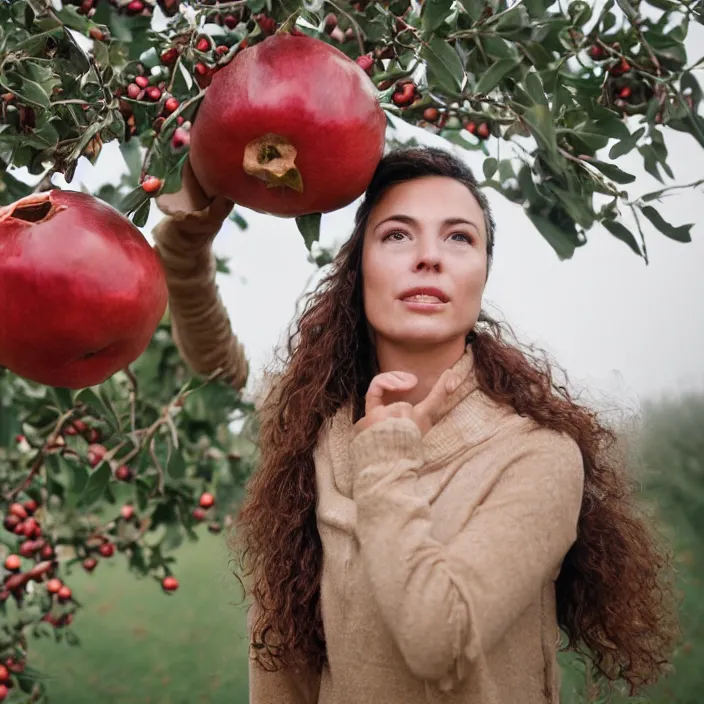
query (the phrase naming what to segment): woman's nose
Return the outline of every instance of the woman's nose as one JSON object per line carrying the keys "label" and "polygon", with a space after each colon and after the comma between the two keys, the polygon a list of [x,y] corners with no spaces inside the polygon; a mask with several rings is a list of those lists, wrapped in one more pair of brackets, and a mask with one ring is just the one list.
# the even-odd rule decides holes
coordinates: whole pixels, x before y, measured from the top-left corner
{"label": "woman's nose", "polygon": [[433,239],[424,241],[421,238],[418,243],[416,266],[416,270],[421,271],[434,269],[439,271],[441,267],[441,254],[437,242],[434,237]]}

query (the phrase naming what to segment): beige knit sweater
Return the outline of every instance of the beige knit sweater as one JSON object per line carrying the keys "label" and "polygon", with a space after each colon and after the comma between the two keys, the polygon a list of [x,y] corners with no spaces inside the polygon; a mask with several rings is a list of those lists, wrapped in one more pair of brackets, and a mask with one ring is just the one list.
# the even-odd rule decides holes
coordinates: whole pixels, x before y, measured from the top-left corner
{"label": "beige knit sweater", "polygon": [[470,348],[455,367],[465,380],[448,400],[444,416],[423,439],[412,420],[393,418],[371,427],[352,440],[352,418],[349,409],[341,410],[322,432],[315,455],[318,496],[317,517],[323,548],[321,603],[329,664],[321,674],[265,670],[253,655],[250,661],[250,704],[558,704],[557,627],[554,583],[566,552],[574,542],[583,489],[583,459],[576,443],[490,401],[477,387]]}

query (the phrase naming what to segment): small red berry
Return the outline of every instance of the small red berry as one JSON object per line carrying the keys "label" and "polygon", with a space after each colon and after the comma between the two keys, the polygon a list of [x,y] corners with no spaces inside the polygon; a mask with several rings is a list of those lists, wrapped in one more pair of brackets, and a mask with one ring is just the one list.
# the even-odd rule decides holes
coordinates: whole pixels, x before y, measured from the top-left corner
{"label": "small red berry", "polygon": [[465,129],[472,134],[475,135],[477,131],[477,125],[475,122],[471,121],[465,125]]}
{"label": "small red berry", "polygon": [[115,471],[115,478],[119,481],[125,482],[129,481],[133,478],[133,474],[130,468],[124,465],[120,465]]}
{"label": "small red berry", "polygon": [[27,540],[20,545],[19,552],[21,556],[26,558],[30,558],[34,555],[37,550],[37,544],[32,540]]}
{"label": "small red berry", "polygon": [[8,513],[16,516],[23,520],[28,517],[28,512],[22,504],[18,503],[14,503],[9,506]]}
{"label": "small red berry", "polygon": [[59,600],[64,601],[68,601],[72,596],[72,590],[68,586],[64,585],[59,590],[57,594]]}
{"label": "small red berry", "polygon": [[40,555],[43,559],[48,560],[52,559],[54,556],[54,551],[51,545],[47,544],[41,548]]}
{"label": "small red berry", "polygon": [[604,48],[599,45],[591,45],[589,52],[590,57],[594,60],[598,60],[604,57]]}
{"label": "small red berry", "polygon": [[174,132],[171,142],[172,147],[176,150],[180,149],[189,144],[190,140],[190,134],[180,126]]}
{"label": "small red berry", "polygon": [[161,189],[162,185],[162,180],[156,177],[152,176],[147,176],[142,183],[142,187],[145,192],[151,194],[155,193]]}
{"label": "small red berry", "polygon": [[201,62],[197,62],[194,67],[195,72],[200,75],[203,76],[207,74],[209,69],[206,65]]}
{"label": "small red berry", "polygon": [[144,3],[140,0],[132,0],[127,6],[127,11],[136,13],[141,12],[144,8]]}
{"label": "small red berry", "polygon": [[7,697],[9,693],[9,691],[8,687],[4,684],[0,684],[0,701],[4,701]]}
{"label": "small red berry", "polygon": [[19,536],[23,536],[25,535],[24,528],[24,522],[20,522],[14,529],[14,533]]}
{"label": "small red berry", "polygon": [[88,441],[92,444],[96,444],[100,441],[101,437],[101,433],[99,429],[94,428],[90,428],[88,435]]}
{"label": "small red berry", "polygon": [[109,542],[101,544],[98,550],[103,557],[108,558],[113,557],[115,548],[113,544]]}
{"label": "small red berry", "polygon": [[121,517],[126,520],[130,520],[134,514],[134,509],[132,505],[127,504],[122,507],[120,513]]}
{"label": "small red berry", "polygon": [[16,661],[12,658],[8,658],[6,662],[7,667],[11,672],[18,673],[24,672],[25,668],[25,661]]}
{"label": "small red berry", "polygon": [[93,558],[86,558],[82,563],[84,568],[87,572],[91,572],[94,570],[98,563],[97,559]]}
{"label": "small red berry", "polygon": [[76,431],[82,434],[86,432],[88,428],[87,424],[83,421],[79,419],[72,421],[72,425],[76,430]]}
{"label": "small red berry", "polygon": [[9,680],[10,676],[9,670],[8,669],[4,664],[0,664],[0,682],[5,682]]}
{"label": "small red berry", "polygon": [[89,464],[93,467],[95,467],[102,461],[104,457],[108,450],[102,445],[98,444],[91,444],[88,448],[87,456]]}
{"label": "small red berry", "polygon": [[142,89],[146,89],[149,85],[149,81],[148,77],[139,75],[141,76],[139,76],[135,77],[134,82],[138,87]]}
{"label": "small red berry", "polygon": [[215,497],[211,493],[205,492],[201,495],[199,502],[201,508],[207,509],[211,507],[215,504]]}
{"label": "small red berry", "polygon": [[16,571],[20,569],[21,565],[21,560],[19,556],[14,554],[10,554],[6,559],[4,563],[5,568],[10,571]]}
{"label": "small red berry", "polygon": [[196,49],[200,52],[207,52],[210,48],[210,43],[206,37],[202,37],[197,40]]}
{"label": "small red berry", "polygon": [[625,86],[620,90],[619,95],[622,99],[629,99],[632,93],[632,89],[628,86]]}
{"label": "small red berry", "polygon": [[223,56],[228,53],[229,49],[230,48],[226,45],[221,45],[217,46],[215,51],[218,56]]}
{"label": "small red berry", "polygon": [[17,434],[15,438],[16,443],[19,444],[25,441],[26,439],[27,438],[23,435],[21,434]]}
{"label": "small red berry", "polygon": [[165,591],[170,592],[177,590],[179,586],[179,582],[175,577],[171,576],[166,576],[162,581],[162,587]]}
{"label": "small red berry", "polygon": [[78,432],[73,426],[67,426],[63,431],[64,435],[71,436],[75,436],[79,433]]}
{"label": "small red berry", "polygon": [[238,18],[234,15],[230,14],[225,16],[223,21],[225,26],[229,29],[234,29],[238,23]]}
{"label": "small red berry", "polygon": [[198,507],[193,510],[192,514],[193,518],[197,521],[203,521],[206,516],[206,510],[200,507]]}
{"label": "small red berry", "polygon": [[14,531],[17,526],[22,522],[22,519],[16,515],[10,514],[5,517],[4,522],[4,527],[10,531]]}
{"label": "small red berry", "polygon": [[24,533],[25,537],[30,538],[35,538],[41,536],[41,529],[38,523],[34,518],[30,517],[24,521]]}
{"label": "small red berry", "polygon": [[32,514],[36,511],[38,507],[38,503],[32,499],[27,500],[22,503],[24,507],[28,513],[28,514]]}
{"label": "small red berry", "polygon": [[438,109],[433,107],[429,107],[425,109],[423,115],[424,119],[428,122],[434,122],[438,119],[439,113]]}
{"label": "small red berry", "polygon": [[161,90],[156,86],[151,86],[145,89],[146,94],[149,99],[155,102],[161,98]]}
{"label": "small red berry", "polygon": [[47,591],[52,594],[58,593],[63,586],[62,582],[57,578],[51,578],[47,583]]}
{"label": "small red berry", "polygon": [[164,111],[169,114],[173,112],[178,109],[179,105],[179,101],[173,97],[169,97],[164,104]]}
{"label": "small red berry", "polygon": [[374,65],[374,59],[372,54],[367,54],[359,57],[356,60],[357,65],[364,71],[367,73],[370,73]]}
{"label": "small red berry", "polygon": [[177,61],[178,57],[178,52],[176,48],[172,47],[165,51],[161,54],[160,59],[163,64],[168,66],[173,64]]}
{"label": "small red berry", "polygon": [[476,132],[477,137],[483,140],[488,138],[490,135],[490,128],[488,124],[484,122],[478,125]]}

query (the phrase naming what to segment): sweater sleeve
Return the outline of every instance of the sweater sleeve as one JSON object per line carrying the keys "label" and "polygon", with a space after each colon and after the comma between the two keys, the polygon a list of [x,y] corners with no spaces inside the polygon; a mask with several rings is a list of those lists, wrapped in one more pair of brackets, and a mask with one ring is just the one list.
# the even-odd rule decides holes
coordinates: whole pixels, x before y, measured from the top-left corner
{"label": "sweater sleeve", "polygon": [[252,628],[258,607],[255,602],[250,609],[247,616],[248,631],[250,635],[249,673],[249,704],[317,704],[321,675],[312,671],[301,671],[288,668],[274,669],[271,660],[264,651],[260,651],[252,644],[251,639]]}
{"label": "sweater sleeve", "polygon": [[536,433],[528,446],[506,466],[499,481],[459,533],[447,545],[433,539],[430,504],[416,493],[417,471],[422,465],[421,432],[410,419],[391,418],[362,432],[351,444],[351,455],[356,472],[353,492],[357,510],[357,533],[361,553],[378,607],[410,670],[421,679],[437,681],[464,669],[462,660],[471,661],[491,649],[537,595],[546,580],[553,577],[575,538],[583,485],[583,460],[576,442],[555,433]]}

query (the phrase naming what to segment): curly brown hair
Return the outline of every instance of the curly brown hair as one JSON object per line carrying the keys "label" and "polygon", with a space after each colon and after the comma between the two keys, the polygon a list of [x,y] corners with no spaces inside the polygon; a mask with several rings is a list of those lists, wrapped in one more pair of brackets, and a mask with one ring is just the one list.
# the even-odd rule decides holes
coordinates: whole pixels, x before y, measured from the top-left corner
{"label": "curly brown hair", "polygon": [[[465,184],[485,212],[489,264],[494,250],[494,224],[487,201],[468,167],[449,153],[435,148],[419,147],[391,151],[382,159],[356,214],[354,232],[339,252],[328,274],[310,296],[289,338],[286,359],[262,405],[259,416],[259,467],[252,477],[231,540],[254,598],[261,607],[253,625],[252,640],[272,647],[274,665],[322,669],[327,659],[320,605],[321,542],[316,523],[316,490],[313,454],[321,427],[341,406],[352,401],[360,418],[366,389],[377,370],[362,305],[361,256],[365,229],[372,209],[390,185],[429,175],[449,176]],[[566,637],[566,646],[592,659],[594,672],[607,680],[625,680],[633,692],[657,679],[663,671],[678,633],[668,552],[637,502],[618,449],[616,432],[600,422],[596,412],[577,403],[564,383],[556,381],[555,367],[544,353],[518,343],[509,329],[483,313],[468,339],[473,347],[479,385],[487,395],[548,428],[570,435],[579,445],[584,459],[585,485],[576,541],[566,557],[556,584],[558,621]]]}

